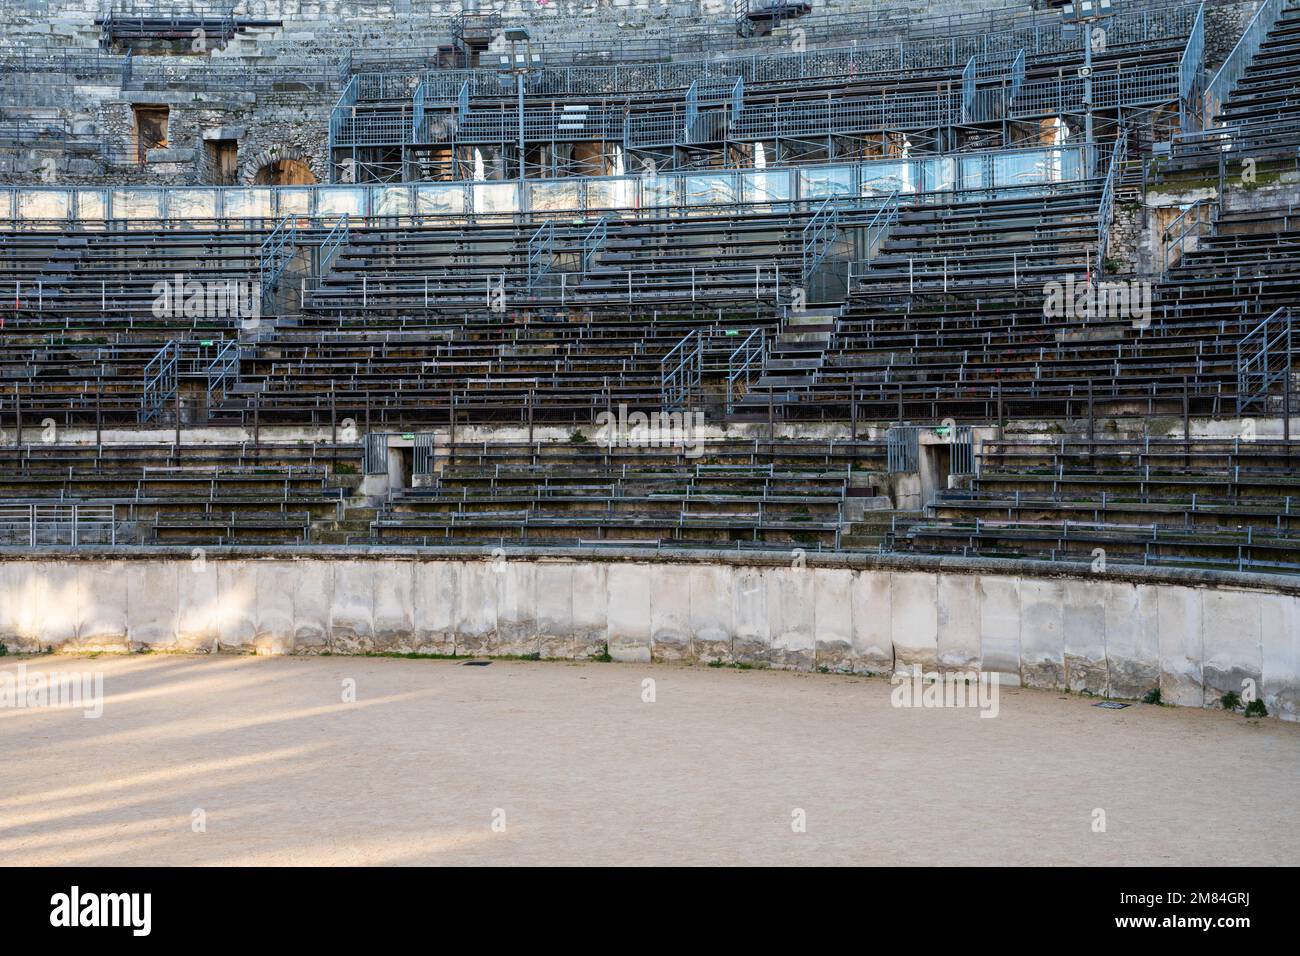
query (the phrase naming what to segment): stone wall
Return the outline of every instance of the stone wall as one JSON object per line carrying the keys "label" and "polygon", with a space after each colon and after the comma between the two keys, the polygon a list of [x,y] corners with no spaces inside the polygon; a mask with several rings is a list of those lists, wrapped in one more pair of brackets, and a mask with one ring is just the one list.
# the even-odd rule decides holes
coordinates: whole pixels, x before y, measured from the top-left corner
{"label": "stone wall", "polygon": [[1039,563],[927,558],[708,553],[648,556],[643,553],[558,550],[511,553],[471,549],[438,553],[394,548],[345,552],[309,549],[120,549],[97,555],[8,551],[0,555],[0,639],[13,651],[161,650],[285,654],[392,652],[580,658],[607,652],[616,660],[724,662],[797,669],[882,674],[905,668],[996,671],[1005,682],[1134,699],[1158,687],[1167,703],[1203,707],[1252,680],[1271,713],[1294,721],[1300,713],[1300,581],[1266,576],[1149,569],[1092,573]]}

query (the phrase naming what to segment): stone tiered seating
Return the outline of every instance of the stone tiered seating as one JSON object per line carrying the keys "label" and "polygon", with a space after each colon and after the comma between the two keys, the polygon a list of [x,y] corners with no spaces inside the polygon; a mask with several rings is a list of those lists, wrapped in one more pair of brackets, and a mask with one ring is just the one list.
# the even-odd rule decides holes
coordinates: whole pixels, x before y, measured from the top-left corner
{"label": "stone tiered seating", "polygon": [[584,543],[657,544],[680,546],[833,548],[839,544],[843,502],[849,495],[870,491],[872,477],[884,468],[884,447],[881,443],[836,441],[711,441],[700,446],[609,448],[593,443],[457,446],[430,484],[397,492],[371,526],[376,539],[389,542],[572,544]]}
{"label": "stone tiered seating", "polygon": [[979,473],[968,489],[942,492],[926,510],[926,520],[909,530],[913,550],[1004,557],[1033,557],[1090,562],[1101,556],[1108,562],[1232,568],[1242,570],[1293,570],[1300,555],[1300,480],[1295,476],[1300,444],[1264,439],[1103,439],[1096,442],[1075,436],[1052,440],[1013,437],[983,445]]}
{"label": "stone tiered seating", "polygon": [[1300,1],[1285,0],[1285,9],[1232,91],[1219,116],[1219,125],[1253,128],[1265,133],[1271,128],[1286,126],[1300,126],[1300,53]]}
{"label": "stone tiered seating", "polygon": [[[264,543],[309,543],[314,531],[334,530],[343,518],[346,499],[359,480],[361,453],[358,445],[203,444],[182,446],[132,444],[82,445],[42,443],[0,448],[0,514],[11,515],[26,505],[112,505],[118,529],[117,542],[209,544]],[[0,523],[0,539],[17,534],[16,528]]]}

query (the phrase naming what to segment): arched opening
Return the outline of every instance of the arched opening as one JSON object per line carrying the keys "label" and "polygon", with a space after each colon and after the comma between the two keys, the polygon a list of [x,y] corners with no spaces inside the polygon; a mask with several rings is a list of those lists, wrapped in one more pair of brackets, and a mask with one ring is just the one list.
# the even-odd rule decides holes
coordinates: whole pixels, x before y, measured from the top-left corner
{"label": "arched opening", "polygon": [[258,169],[253,180],[253,185],[315,185],[317,180],[307,163],[297,159],[287,158],[271,161]]}

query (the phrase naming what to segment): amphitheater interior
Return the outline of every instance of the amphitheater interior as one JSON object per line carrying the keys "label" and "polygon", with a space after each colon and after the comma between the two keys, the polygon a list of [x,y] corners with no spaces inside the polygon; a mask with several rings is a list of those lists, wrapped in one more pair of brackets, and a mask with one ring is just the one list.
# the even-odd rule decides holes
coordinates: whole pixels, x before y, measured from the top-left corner
{"label": "amphitheater interior", "polygon": [[[0,636],[13,649],[155,646],[213,650],[591,654],[859,671],[974,665],[1026,684],[1207,706],[1251,682],[1271,712],[1294,719],[1300,707],[1300,524],[1293,329],[1300,252],[1300,0],[1001,0],[624,0],[25,1],[0,12]],[[217,566],[211,599],[252,594],[242,619],[195,622],[188,568]]]}

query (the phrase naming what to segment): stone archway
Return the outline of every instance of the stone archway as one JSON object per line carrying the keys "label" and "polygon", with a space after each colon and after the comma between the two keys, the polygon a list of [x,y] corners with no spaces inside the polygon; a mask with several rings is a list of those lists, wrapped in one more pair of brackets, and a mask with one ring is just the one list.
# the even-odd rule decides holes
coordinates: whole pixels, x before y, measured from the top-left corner
{"label": "stone archway", "polygon": [[318,183],[318,178],[311,167],[311,157],[303,150],[294,146],[275,144],[253,154],[240,164],[239,181],[242,185],[308,185]]}

